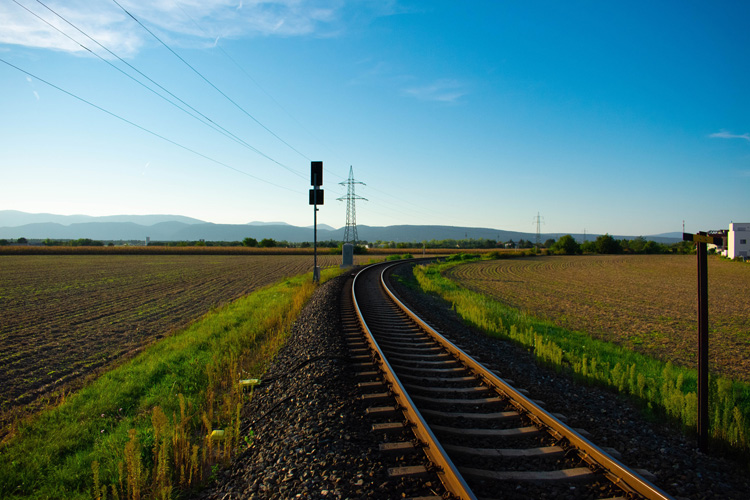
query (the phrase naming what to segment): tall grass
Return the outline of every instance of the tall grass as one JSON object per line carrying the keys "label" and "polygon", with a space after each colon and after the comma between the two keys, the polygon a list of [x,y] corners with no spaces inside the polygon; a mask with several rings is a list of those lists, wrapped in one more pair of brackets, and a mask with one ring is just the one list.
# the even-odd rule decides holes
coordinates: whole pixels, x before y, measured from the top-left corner
{"label": "tall grass", "polygon": [[[216,466],[226,462],[245,444],[239,434],[241,404],[248,398],[239,384],[241,378],[260,377],[268,363],[284,343],[291,325],[315,288],[310,273],[264,288],[204,316],[182,331],[160,341],[127,363],[109,372],[59,405],[18,426],[15,435],[0,448],[0,498],[127,499],[170,498],[175,490],[184,490],[211,478]],[[323,271],[323,281],[339,273],[337,268]],[[220,440],[211,434],[215,429],[224,430]]]}
{"label": "tall grass", "polygon": [[[697,371],[651,358],[614,344],[597,340],[583,333],[560,328],[549,322],[537,319],[502,304],[484,295],[463,288],[442,275],[444,271],[462,262],[458,261],[438,265],[416,266],[414,272],[417,284],[423,291],[434,294],[447,301],[464,321],[492,336],[509,339],[529,349],[538,360],[587,382],[607,387],[637,399],[651,414],[667,415],[688,429],[695,429],[697,421]],[[715,444],[720,443],[742,453],[750,451],[750,384],[712,376],[710,380],[710,432]]]}

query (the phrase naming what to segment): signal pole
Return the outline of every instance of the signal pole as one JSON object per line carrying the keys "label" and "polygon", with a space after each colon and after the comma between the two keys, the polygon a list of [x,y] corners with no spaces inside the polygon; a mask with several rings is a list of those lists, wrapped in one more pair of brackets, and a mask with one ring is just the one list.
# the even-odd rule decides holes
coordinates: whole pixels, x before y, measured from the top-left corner
{"label": "signal pole", "polygon": [[322,169],[323,171],[322,161],[311,161],[311,184],[313,187],[309,192],[309,204],[314,206],[314,261],[313,282],[316,283],[320,281],[320,269],[317,264],[317,204],[323,205],[324,201],[324,190],[319,187],[322,185]]}

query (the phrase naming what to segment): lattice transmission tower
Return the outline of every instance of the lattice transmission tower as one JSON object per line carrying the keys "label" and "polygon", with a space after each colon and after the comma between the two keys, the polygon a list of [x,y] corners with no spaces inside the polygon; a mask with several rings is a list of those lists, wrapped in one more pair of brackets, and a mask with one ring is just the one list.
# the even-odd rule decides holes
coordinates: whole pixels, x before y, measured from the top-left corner
{"label": "lattice transmission tower", "polygon": [[543,217],[540,216],[539,211],[536,216],[535,218],[534,216],[534,222],[536,225],[536,240],[535,244],[537,249],[541,248],[541,233],[540,228],[541,224],[544,223]]}
{"label": "lattice transmission tower", "polygon": [[337,198],[338,201],[342,201],[346,200],[347,204],[346,213],[346,223],[344,237],[344,243],[351,243],[356,245],[358,239],[356,223],[356,209],[355,202],[357,199],[367,201],[367,199],[355,194],[355,185],[358,184],[365,185],[363,182],[355,181],[353,175],[353,169],[351,165],[348,180],[338,183],[341,185],[347,187],[347,194],[345,197]]}

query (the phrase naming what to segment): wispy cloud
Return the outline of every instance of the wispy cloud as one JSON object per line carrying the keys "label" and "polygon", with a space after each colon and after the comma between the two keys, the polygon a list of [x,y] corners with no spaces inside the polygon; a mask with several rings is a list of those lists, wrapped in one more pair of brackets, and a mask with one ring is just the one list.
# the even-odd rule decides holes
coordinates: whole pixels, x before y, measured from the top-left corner
{"label": "wispy cloud", "polygon": [[710,134],[709,137],[713,138],[736,139],[742,139],[746,140],[750,142],[750,133],[738,134],[733,134],[729,132],[723,130],[717,133]]}
{"label": "wispy cloud", "polygon": [[37,101],[41,100],[40,99],[40,97],[38,93],[34,88],[33,84],[33,80],[28,76],[26,78],[27,83],[28,82],[33,94]]}
{"label": "wispy cloud", "polygon": [[403,93],[421,100],[451,103],[455,102],[468,93],[464,86],[461,82],[449,79],[441,79],[429,84],[421,86],[411,87],[403,89]]}
{"label": "wispy cloud", "polygon": [[[121,5],[148,26],[167,36],[171,42],[179,46],[214,45],[219,38],[254,36],[291,36],[314,35],[326,36],[328,32],[341,29],[334,24],[341,22],[345,5],[344,0],[268,0],[261,2],[244,2],[240,0],[118,0]],[[133,56],[147,43],[153,43],[148,34],[112,2],[92,2],[88,0],[46,0],[45,4],[94,38],[121,55]],[[13,2],[0,2],[0,43],[81,53],[82,48]],[[39,4],[23,0],[18,1],[26,7],[75,39],[84,43],[85,38],[51,12]],[[372,15],[381,15],[374,10]]]}

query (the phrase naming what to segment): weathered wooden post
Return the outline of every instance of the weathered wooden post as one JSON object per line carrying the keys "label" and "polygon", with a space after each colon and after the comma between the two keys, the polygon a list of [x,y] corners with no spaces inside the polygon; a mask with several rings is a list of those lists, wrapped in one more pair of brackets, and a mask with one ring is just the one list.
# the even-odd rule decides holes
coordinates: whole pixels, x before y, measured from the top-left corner
{"label": "weathered wooden post", "polygon": [[697,396],[698,402],[697,421],[698,443],[701,451],[707,451],[708,445],[709,421],[709,385],[708,352],[709,347],[708,336],[708,290],[707,267],[707,243],[719,245],[724,244],[722,239],[707,235],[704,231],[696,234],[683,233],[683,240],[695,242],[697,250],[698,296],[698,379]]}

